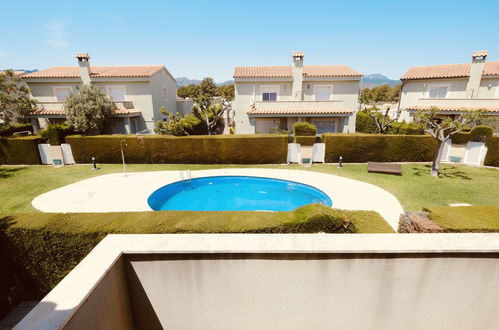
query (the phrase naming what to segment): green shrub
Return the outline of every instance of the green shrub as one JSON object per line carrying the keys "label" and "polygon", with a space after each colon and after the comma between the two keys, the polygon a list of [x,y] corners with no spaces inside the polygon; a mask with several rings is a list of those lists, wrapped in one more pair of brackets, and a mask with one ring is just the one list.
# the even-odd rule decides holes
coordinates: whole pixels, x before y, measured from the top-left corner
{"label": "green shrub", "polygon": [[491,127],[485,126],[475,126],[471,131],[467,132],[462,132],[455,134],[452,138],[452,143],[459,144],[465,144],[470,141],[481,142],[486,141],[487,138],[492,137],[493,131]]}
{"label": "green shrub", "polygon": [[338,134],[323,134],[323,140],[326,144],[325,158],[326,162],[338,162],[339,157],[342,156],[344,162],[357,163],[361,163],[370,161],[391,162],[414,162],[431,161],[437,150],[437,143],[435,139],[428,135],[398,135],[366,134],[350,134],[340,133]]}
{"label": "green shrub", "polygon": [[75,160],[79,163],[88,163],[92,157],[96,157],[97,161],[101,163],[121,163],[120,140],[126,140],[128,145],[125,149],[125,158],[128,163],[167,163],[190,164],[251,164],[282,163],[286,162],[288,137],[284,135],[267,135],[226,135],[204,136],[188,136],[184,137],[162,136],[153,135],[149,136],[118,135],[96,136],[69,136],[65,139],[71,146]]}
{"label": "green shrub", "polygon": [[52,145],[59,145],[65,142],[65,136],[76,134],[76,132],[70,127],[66,125],[62,124],[49,124],[46,129],[39,132],[39,134],[43,140]]}
{"label": "green shrub", "polygon": [[356,132],[359,133],[377,133],[378,131],[377,126],[376,128],[375,120],[368,115],[365,111],[358,111],[356,115]]}
{"label": "green shrub", "polygon": [[33,128],[31,124],[17,124],[15,125],[11,125],[1,126],[0,129],[0,135],[1,137],[5,137],[12,136],[15,132],[29,131],[33,134]]}
{"label": "green shrub", "polygon": [[310,123],[306,122],[297,122],[293,124],[293,129],[295,136],[315,136],[317,131],[317,130],[316,126]]}
{"label": "green shrub", "polygon": [[421,124],[413,122],[411,123],[406,123],[405,121],[401,122],[393,122],[388,130],[388,134],[410,135],[422,135],[425,133],[423,128]]}
{"label": "green shrub", "polygon": [[27,136],[29,137],[5,138],[0,136],[0,164],[29,165],[36,165],[41,163],[38,150],[38,145],[41,141],[40,136]]}
{"label": "green shrub", "polygon": [[296,143],[301,144],[299,145],[309,146],[313,145],[316,141],[316,137],[314,136],[295,136],[294,141]]}
{"label": "green shrub", "polygon": [[494,136],[486,139],[486,145],[488,149],[484,162],[484,165],[491,166],[499,167],[499,136]]}

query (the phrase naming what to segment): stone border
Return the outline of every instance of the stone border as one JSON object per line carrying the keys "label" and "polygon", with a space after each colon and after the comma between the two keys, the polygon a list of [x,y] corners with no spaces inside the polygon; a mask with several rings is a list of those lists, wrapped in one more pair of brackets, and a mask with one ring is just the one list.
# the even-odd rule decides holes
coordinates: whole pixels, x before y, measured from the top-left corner
{"label": "stone border", "polygon": [[[45,212],[119,212],[152,211],[146,201],[151,193],[163,186],[181,180],[180,171],[158,171],[154,172],[142,172],[130,173],[125,177],[120,173],[108,174],[80,181],[51,191],[38,196],[32,201],[32,205],[39,210]],[[370,210],[378,212],[396,232],[397,230],[400,216],[404,211],[399,201],[390,193],[375,185],[344,177],[318,172],[299,170],[251,168],[228,168],[224,169],[200,170],[191,172],[192,178],[230,175],[253,176],[289,180],[313,186],[321,190],[331,198],[334,208],[350,210]]]}

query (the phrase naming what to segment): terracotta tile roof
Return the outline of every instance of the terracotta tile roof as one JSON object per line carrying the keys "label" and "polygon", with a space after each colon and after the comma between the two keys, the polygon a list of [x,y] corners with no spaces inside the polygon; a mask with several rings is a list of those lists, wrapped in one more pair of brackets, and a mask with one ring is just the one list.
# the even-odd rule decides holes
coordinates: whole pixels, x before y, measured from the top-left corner
{"label": "terracotta tile roof", "polygon": [[[485,110],[488,112],[499,112],[499,108],[491,107],[452,107],[448,106],[444,107],[438,106],[439,111],[445,112],[454,111],[454,112],[459,111],[465,112],[466,111]],[[432,106],[422,105],[414,105],[416,106],[412,106],[405,108],[408,110],[430,110]]]}
{"label": "terracotta tile roof", "polygon": [[[91,66],[91,77],[101,77],[105,78],[120,77],[148,77],[164,67],[161,65],[154,65],[152,66]],[[21,76],[24,78],[80,78],[80,68],[77,66],[58,66],[35,72]]]}
{"label": "terracotta tile roof", "polygon": [[488,51],[487,50],[483,50],[481,51],[476,51],[472,54],[472,58],[480,57],[484,57],[488,55]]}
{"label": "terracotta tile roof", "polygon": [[[64,107],[64,103],[42,103],[37,105],[39,106],[29,114],[32,116],[43,115],[57,115],[64,116],[66,115],[66,111]],[[130,109],[122,107],[118,107],[114,112],[114,114],[119,115],[138,113],[141,111],[137,109]]]}
{"label": "terracotta tile roof", "polygon": [[306,54],[302,51],[296,51],[292,53],[292,57],[304,57],[305,55]]}
{"label": "terracotta tile roof", "polygon": [[[233,78],[292,78],[292,71],[291,66],[240,66],[235,68]],[[343,65],[313,65],[311,66],[303,66],[303,77],[346,77],[350,76],[361,77],[363,74]]]}
{"label": "terracotta tile roof", "polygon": [[300,102],[282,102],[282,104],[278,104],[272,103],[258,103],[252,106],[248,112],[248,114],[253,115],[278,115],[289,114],[287,115],[296,114],[294,115],[301,114],[305,115],[310,114],[348,114],[353,113],[353,110],[346,108],[337,108],[331,107],[331,105],[325,102],[308,102],[304,104]]}
{"label": "terracotta tile roof", "polygon": [[[449,64],[445,65],[423,66],[413,67],[408,70],[403,76],[400,80],[423,79],[448,78],[462,78],[469,77],[471,63],[464,63],[462,64]],[[499,61],[495,61],[491,62],[486,62],[484,68],[483,75],[499,75]]]}

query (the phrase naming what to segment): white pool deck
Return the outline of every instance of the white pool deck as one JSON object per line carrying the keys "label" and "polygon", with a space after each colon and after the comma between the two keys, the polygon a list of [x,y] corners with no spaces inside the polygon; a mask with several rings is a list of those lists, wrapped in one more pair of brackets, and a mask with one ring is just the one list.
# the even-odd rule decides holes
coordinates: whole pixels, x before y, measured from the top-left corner
{"label": "white pool deck", "polygon": [[[121,173],[107,174],[80,181],[51,191],[38,196],[32,201],[32,205],[39,210],[45,212],[119,212],[152,211],[147,202],[149,195],[162,186],[181,180],[180,171],[129,172],[126,177]],[[339,176],[310,171],[279,169],[245,168],[230,168],[206,170],[191,171],[191,178],[197,178],[211,176],[220,176],[231,175],[264,177],[288,180],[311,185],[321,190],[331,198],[334,208],[350,210],[372,210],[381,214],[391,227],[397,230],[400,215],[404,211],[399,201],[389,192],[377,186],[368,183]]]}

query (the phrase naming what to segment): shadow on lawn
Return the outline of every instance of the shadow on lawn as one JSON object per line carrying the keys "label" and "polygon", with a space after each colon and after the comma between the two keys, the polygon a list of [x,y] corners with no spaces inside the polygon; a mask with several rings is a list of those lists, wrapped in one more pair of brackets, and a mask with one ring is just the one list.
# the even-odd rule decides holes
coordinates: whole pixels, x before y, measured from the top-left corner
{"label": "shadow on lawn", "polygon": [[16,172],[21,171],[26,169],[24,167],[20,167],[4,168],[0,167],[0,179],[7,178],[13,176]]}
{"label": "shadow on lawn", "polygon": [[[439,177],[442,178],[460,179],[465,180],[472,180],[472,178],[467,175],[466,174],[466,173],[460,170],[455,166],[451,166],[449,167],[445,167],[440,169],[439,173]],[[414,171],[413,175],[418,176],[426,175],[430,176],[431,165],[427,164],[422,167],[413,167],[412,170]]]}

